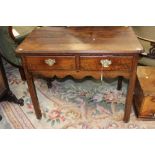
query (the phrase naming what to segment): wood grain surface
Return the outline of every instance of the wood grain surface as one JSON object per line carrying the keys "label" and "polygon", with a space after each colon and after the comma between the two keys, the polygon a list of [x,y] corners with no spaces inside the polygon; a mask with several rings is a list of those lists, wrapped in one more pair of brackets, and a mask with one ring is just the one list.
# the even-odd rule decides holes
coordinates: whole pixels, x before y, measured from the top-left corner
{"label": "wood grain surface", "polygon": [[33,31],[17,49],[16,52],[19,53],[30,53],[34,54],[35,53],[43,53],[41,54],[48,53],[67,53],[80,53],[114,53],[136,53],[134,52],[140,53],[143,49],[137,38],[134,33],[131,27],[41,27],[43,28],[38,28]]}

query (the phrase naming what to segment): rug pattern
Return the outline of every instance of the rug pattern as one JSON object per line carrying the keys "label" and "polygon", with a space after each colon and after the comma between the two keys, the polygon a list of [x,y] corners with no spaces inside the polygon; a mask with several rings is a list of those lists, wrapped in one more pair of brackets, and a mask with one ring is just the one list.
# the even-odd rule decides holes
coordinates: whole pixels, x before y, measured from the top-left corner
{"label": "rug pattern", "polygon": [[32,103],[26,83],[21,80],[18,70],[13,67],[9,65],[6,65],[7,75],[10,87],[10,88],[17,97],[23,97],[25,104],[23,107],[10,103],[6,102],[2,102],[0,105],[0,110],[4,118],[2,123],[0,123],[0,128],[31,128],[62,129],[72,128],[77,129],[93,129],[128,128],[155,128],[155,121],[143,121],[136,119],[133,110],[131,116],[129,124],[122,121],[124,113],[124,109],[125,99],[127,92],[127,83],[125,80],[123,83],[123,87],[121,91],[116,91],[117,80],[109,80],[105,79],[104,81],[96,80],[88,77],[83,80],[78,81],[71,78],[67,78],[62,80],[56,79],[52,82],[53,86],[50,90],[47,87],[46,81],[42,79],[35,79],[35,84],[37,89],[37,93],[40,104],[41,109],[43,116],[41,120],[37,120],[35,116],[33,107]]}

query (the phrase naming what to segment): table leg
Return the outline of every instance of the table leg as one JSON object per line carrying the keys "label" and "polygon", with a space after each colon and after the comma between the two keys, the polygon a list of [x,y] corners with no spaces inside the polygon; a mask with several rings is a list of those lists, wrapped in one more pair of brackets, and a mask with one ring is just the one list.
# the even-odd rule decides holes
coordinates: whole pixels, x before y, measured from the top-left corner
{"label": "table leg", "polygon": [[118,77],[117,90],[121,90],[122,89],[122,85],[123,77],[121,76]]}
{"label": "table leg", "polygon": [[51,78],[45,78],[45,79],[47,83],[48,89],[51,89],[52,87],[52,83],[53,79]]}
{"label": "table leg", "polygon": [[30,94],[34,108],[37,119],[41,119],[42,116],[39,104],[38,99],[36,92],[36,91],[33,78],[32,74],[28,72],[26,72],[26,77],[27,81]]}
{"label": "table leg", "polygon": [[135,57],[135,60],[132,61],[134,61],[133,64],[132,72],[129,80],[128,90],[127,95],[125,107],[124,120],[123,118],[124,122],[128,123],[126,122],[128,122],[130,118],[131,108],[133,104],[133,98],[135,86],[136,77],[137,63],[138,57]]}

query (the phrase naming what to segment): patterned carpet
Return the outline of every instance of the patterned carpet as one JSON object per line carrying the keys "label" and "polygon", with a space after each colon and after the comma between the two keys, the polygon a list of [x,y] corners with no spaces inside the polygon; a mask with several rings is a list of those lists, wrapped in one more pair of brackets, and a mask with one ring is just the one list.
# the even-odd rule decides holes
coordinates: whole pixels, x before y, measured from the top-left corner
{"label": "patterned carpet", "polygon": [[75,80],[70,77],[62,80],[56,79],[52,82],[53,86],[50,90],[47,88],[46,81],[42,79],[35,79],[35,83],[40,104],[43,116],[41,120],[37,120],[35,116],[32,103],[29,94],[26,83],[21,80],[18,70],[11,66],[7,65],[6,69],[10,87],[13,92],[17,97],[21,97],[24,99],[25,105],[21,107],[15,104],[6,102],[0,102],[0,113],[3,117],[3,119],[0,123],[0,128],[14,128],[18,129],[23,128],[27,128],[56,129],[54,128],[62,129],[71,128],[78,129],[90,129],[97,128],[95,129],[126,128],[155,128],[155,121],[144,121],[138,120],[135,116],[133,111],[129,123],[124,123],[122,120],[124,112],[124,107],[125,99],[127,88],[127,83],[125,80],[123,83],[123,88],[121,91],[117,91],[116,88],[117,80],[105,80],[101,84],[101,81],[90,78],[85,78],[84,80],[78,81]]}

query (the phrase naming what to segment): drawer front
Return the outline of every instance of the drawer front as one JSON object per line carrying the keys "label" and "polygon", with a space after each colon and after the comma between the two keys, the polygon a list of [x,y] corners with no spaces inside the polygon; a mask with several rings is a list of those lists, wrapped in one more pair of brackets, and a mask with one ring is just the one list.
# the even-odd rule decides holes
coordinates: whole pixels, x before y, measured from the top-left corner
{"label": "drawer front", "polygon": [[132,66],[132,58],[134,57],[130,56],[125,57],[117,56],[102,57],[100,56],[83,56],[81,57],[80,58],[80,69],[83,70],[130,70]]}
{"label": "drawer front", "polygon": [[26,57],[26,62],[29,70],[74,70],[75,68],[75,57],[73,56],[45,56],[41,57],[29,56],[31,57]]}

